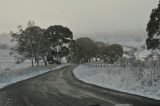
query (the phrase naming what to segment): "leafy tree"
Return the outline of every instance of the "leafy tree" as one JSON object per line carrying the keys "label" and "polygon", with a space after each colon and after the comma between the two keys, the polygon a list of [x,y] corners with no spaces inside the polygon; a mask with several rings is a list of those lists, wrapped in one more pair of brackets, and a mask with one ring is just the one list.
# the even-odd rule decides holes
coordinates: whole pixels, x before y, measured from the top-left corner
{"label": "leafy tree", "polygon": [[40,27],[36,26],[30,26],[25,29],[25,30],[20,26],[18,27],[19,31],[16,33],[11,33],[11,35],[13,39],[14,40],[18,41],[19,44],[17,49],[18,53],[19,53],[27,59],[31,59],[32,65],[33,67],[34,62],[34,58],[36,63],[37,63],[37,67],[39,65],[40,53],[44,47],[42,45],[43,38],[44,34],[44,32]]}
{"label": "leafy tree", "polygon": [[113,63],[119,59],[119,58],[123,56],[123,47],[121,45],[117,44],[114,44],[110,45],[106,46],[106,47],[103,54],[104,54],[105,63],[106,62]]}
{"label": "leafy tree", "polygon": [[96,51],[97,49],[96,56],[97,57],[101,59],[103,59],[104,55],[104,51],[107,45],[106,44],[106,43],[98,41],[99,42],[95,42],[97,46],[97,47]]}
{"label": "leafy tree", "polygon": [[35,25],[34,21],[29,21],[28,23],[28,27],[24,29],[23,28],[22,26],[18,26],[18,32],[14,33],[11,32],[12,40],[13,40],[17,41],[19,45],[18,46],[16,50],[17,50],[19,54],[20,54],[26,59],[30,59],[32,63],[32,67],[35,59],[35,63],[37,63],[37,67],[39,64],[39,60],[42,59],[47,66],[48,62],[53,63],[60,63],[60,59],[63,57],[67,56],[69,54],[69,50],[70,50],[68,45],[72,42],[73,42],[73,35],[69,28],[59,25],[51,26],[46,29],[42,29],[38,26],[35,26]]}
{"label": "leafy tree", "polygon": [[61,26],[62,25],[54,25],[56,26],[52,26],[48,27],[46,31],[45,30],[45,35],[48,41],[48,43],[49,41],[51,45],[50,49],[50,52],[48,56],[48,61],[52,61],[53,62],[55,60],[60,61],[61,58],[68,55],[69,53],[69,49],[68,45],[73,41],[73,33],[71,32],[69,28]]}
{"label": "leafy tree", "polygon": [[46,30],[44,29],[42,29],[43,33],[43,36],[41,36],[40,45],[39,54],[44,62],[46,67],[48,63],[47,61],[47,58],[49,54],[51,45],[51,41],[50,43],[49,41],[44,33],[45,33]]}
{"label": "leafy tree", "polygon": [[150,19],[147,25],[147,29],[146,30],[148,34],[148,37],[146,41],[147,47],[149,49],[154,49],[159,48],[160,42],[160,38],[159,40],[160,36],[160,26],[159,28],[160,24],[160,3],[159,3],[157,8],[153,9],[151,15],[150,14]]}
{"label": "leafy tree", "polygon": [[71,57],[73,62],[79,63],[84,62],[88,62],[92,59],[91,58],[96,56],[97,48],[97,46],[95,42],[89,38],[85,37],[81,37],[83,38],[78,38],[74,43],[73,42],[71,46],[70,44],[71,48],[71,52],[72,56]]}

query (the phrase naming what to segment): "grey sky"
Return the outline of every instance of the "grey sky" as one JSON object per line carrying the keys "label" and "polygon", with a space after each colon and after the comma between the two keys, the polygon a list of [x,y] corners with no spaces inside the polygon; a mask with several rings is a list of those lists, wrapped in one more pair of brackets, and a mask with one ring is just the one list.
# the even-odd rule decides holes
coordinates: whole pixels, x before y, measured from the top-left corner
{"label": "grey sky", "polygon": [[27,20],[33,20],[37,23],[36,24],[44,28],[51,25],[60,24],[69,27],[73,32],[74,33],[109,33],[119,31],[145,31],[146,25],[149,18],[150,13],[153,8],[157,7],[158,1],[159,0],[0,0],[0,32],[8,32],[11,30],[15,30],[17,25],[21,24],[26,25]]}

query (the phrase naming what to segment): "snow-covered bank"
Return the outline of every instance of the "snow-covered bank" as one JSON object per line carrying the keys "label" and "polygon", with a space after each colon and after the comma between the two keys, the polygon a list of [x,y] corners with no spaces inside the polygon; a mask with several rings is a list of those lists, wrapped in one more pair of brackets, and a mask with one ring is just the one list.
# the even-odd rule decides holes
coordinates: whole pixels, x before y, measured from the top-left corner
{"label": "snow-covered bank", "polygon": [[50,71],[53,70],[69,65],[70,64],[55,65],[51,65],[47,67],[46,67],[43,65],[39,66],[41,67],[36,67],[36,66],[32,68],[31,65],[31,61],[27,60],[19,64],[16,64],[17,59],[20,55],[11,49],[11,48],[15,47],[17,43],[15,42],[10,42],[11,38],[10,34],[7,34],[3,33],[5,34],[0,34],[0,89],[11,84],[24,80],[37,76]]}
{"label": "snow-covered bank", "polygon": [[51,65],[47,67],[43,66],[35,67],[31,68],[33,67],[24,68],[10,71],[6,72],[8,71],[1,73],[0,74],[0,89],[5,87],[11,84],[24,80],[40,75],[47,72],[61,68],[65,66],[67,66],[70,64],[62,64],[60,65]]}
{"label": "snow-covered bank", "polygon": [[151,69],[144,69],[143,73],[143,77],[140,79],[136,78],[135,75],[134,71],[130,71],[132,70],[129,68],[124,69],[123,67],[117,67],[112,65],[108,65],[105,67],[96,67],[95,65],[91,64],[86,64],[84,65],[80,65],[79,67],[75,68],[73,72],[76,77],[81,80],[87,83],[93,84],[99,86],[116,90],[129,93],[143,96],[160,100],[160,81],[156,82],[159,84],[152,86],[151,86],[148,84],[150,79],[150,75],[149,70]]}

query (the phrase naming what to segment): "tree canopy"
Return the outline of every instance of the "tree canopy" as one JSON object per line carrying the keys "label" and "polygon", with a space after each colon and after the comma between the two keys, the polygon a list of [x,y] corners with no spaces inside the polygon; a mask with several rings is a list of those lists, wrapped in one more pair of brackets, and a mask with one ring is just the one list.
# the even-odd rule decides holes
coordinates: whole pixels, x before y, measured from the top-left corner
{"label": "tree canopy", "polygon": [[61,58],[67,56],[69,53],[69,43],[73,42],[73,35],[69,28],[59,25],[51,26],[46,29],[42,29],[38,26],[34,26],[34,22],[30,21],[28,23],[28,27],[24,29],[23,30],[22,26],[18,26],[18,32],[14,33],[11,33],[12,38],[18,42],[17,52],[21,55],[26,59],[30,59],[32,61],[32,65],[33,67],[34,59],[37,64],[38,67],[39,63],[39,61],[41,58],[44,62],[46,66],[47,64],[47,62],[54,63],[55,63],[55,61],[55,60],[58,61],[60,62],[57,62],[56,63],[60,63]]}
{"label": "tree canopy", "polygon": [[71,58],[75,60],[72,61],[77,62],[87,62],[91,59],[90,58],[94,56],[96,51],[96,43],[95,45],[94,41],[87,37],[80,37],[82,38],[77,38],[79,39],[75,40],[75,42],[70,45],[72,54],[73,57]]}
{"label": "tree canopy", "polygon": [[47,37],[48,43],[49,41],[51,46],[50,53],[52,55],[48,55],[49,61],[57,60],[58,61],[63,57],[68,55],[69,54],[69,50],[68,46],[72,41],[73,43],[73,34],[69,29],[69,28],[61,26],[62,25],[54,25],[56,26],[51,26],[46,29],[45,33],[46,39]]}
{"label": "tree canopy", "polygon": [[71,47],[71,59],[72,61],[77,63],[90,62],[91,60],[91,59],[95,58],[99,58],[100,59],[105,61],[103,62],[113,63],[119,59],[123,54],[123,50],[122,46],[117,44],[107,45],[105,43],[101,42],[96,42],[90,39],[91,38],[84,37],[82,37],[75,40],[75,42],[70,45]]}
{"label": "tree canopy", "polygon": [[111,44],[113,45],[109,45],[105,47],[104,51],[103,55],[104,53],[104,59],[106,62],[113,63],[119,59],[119,58],[123,56],[123,47],[121,45],[117,44]]}
{"label": "tree canopy", "polygon": [[159,1],[158,7],[152,10],[150,17],[150,19],[147,25],[147,29],[146,30],[148,34],[148,37],[146,41],[147,47],[149,49],[154,49],[159,48],[160,42],[160,26],[159,28],[160,24],[160,3]]}

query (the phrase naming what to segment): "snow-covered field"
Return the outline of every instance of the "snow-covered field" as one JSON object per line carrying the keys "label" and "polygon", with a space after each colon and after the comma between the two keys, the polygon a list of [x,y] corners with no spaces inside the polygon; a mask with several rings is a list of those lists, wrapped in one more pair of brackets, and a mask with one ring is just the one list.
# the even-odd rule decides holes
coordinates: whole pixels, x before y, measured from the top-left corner
{"label": "snow-covered field", "polygon": [[[151,80],[151,76],[150,71],[152,69],[140,69],[142,73],[136,73],[136,70],[138,69],[134,68],[135,71],[131,71],[131,70],[129,67],[124,69],[124,67],[120,67],[111,65],[107,65],[104,67],[97,67],[96,65],[92,64],[83,64],[78,67],[73,71],[75,76],[79,79],[85,82],[89,83],[103,87],[112,89],[120,91],[143,96],[160,100],[160,80],[158,79],[157,83],[153,85],[148,84]],[[140,74],[143,76],[141,77],[140,77],[136,74]],[[157,76],[159,76],[158,74]]]}
{"label": "snow-covered field", "polygon": [[22,68],[19,67],[19,69],[17,68],[16,70],[8,71],[1,73],[0,74],[0,89],[11,84],[24,80],[40,75],[47,72],[61,68],[70,64],[63,64],[59,65],[55,66],[57,65],[50,65],[46,67],[44,66],[40,66],[38,67],[34,66],[33,68],[31,67],[24,68],[25,67],[27,66],[25,64],[24,67]]}
{"label": "snow-covered field", "polygon": [[11,42],[10,39],[11,39],[9,35],[7,34],[0,34],[0,89],[6,86],[17,82],[20,81],[31,78],[32,77],[45,73],[49,71],[54,70],[58,68],[64,67],[65,66],[69,64],[64,64],[56,66],[57,65],[51,65],[47,67],[45,67],[42,63],[42,65],[38,67],[34,66],[32,69],[30,61],[25,61],[20,64],[16,64],[16,56],[18,56],[18,54],[17,54],[10,49],[10,48],[14,47],[16,43],[15,42]]}
{"label": "snow-covered field", "polygon": [[42,65],[38,67],[34,66],[32,69],[30,61],[25,61],[20,64],[16,64],[16,58],[15,60],[14,55],[10,55],[10,52],[12,52],[9,48],[1,49],[0,47],[0,88],[2,88],[6,86],[17,82],[20,81],[31,78],[32,77],[42,74],[55,69],[60,68],[67,65],[68,64],[57,65],[59,66],[54,65],[50,65],[46,67],[42,64]]}

